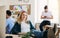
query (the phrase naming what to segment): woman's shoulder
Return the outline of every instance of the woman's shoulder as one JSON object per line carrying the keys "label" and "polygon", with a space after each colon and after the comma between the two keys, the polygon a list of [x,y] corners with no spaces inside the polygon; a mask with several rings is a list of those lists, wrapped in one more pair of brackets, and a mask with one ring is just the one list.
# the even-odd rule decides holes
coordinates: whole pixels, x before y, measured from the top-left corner
{"label": "woman's shoulder", "polygon": [[27,22],[31,22],[29,19]]}
{"label": "woman's shoulder", "polygon": [[27,21],[25,22],[29,24],[32,22],[29,20]]}
{"label": "woman's shoulder", "polygon": [[19,24],[16,20],[15,25],[20,25],[20,22]]}

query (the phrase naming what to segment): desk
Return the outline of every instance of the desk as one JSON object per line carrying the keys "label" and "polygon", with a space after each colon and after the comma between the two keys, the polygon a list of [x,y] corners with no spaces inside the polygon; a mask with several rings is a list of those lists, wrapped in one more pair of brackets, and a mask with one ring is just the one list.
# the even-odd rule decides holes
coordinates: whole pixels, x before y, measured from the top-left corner
{"label": "desk", "polygon": [[19,35],[17,35],[7,34],[4,36],[12,36],[14,38],[22,38],[17,36]]}
{"label": "desk", "polygon": [[[12,36],[14,38],[21,38],[21,36],[17,35],[7,34],[4,36]],[[32,38],[31,36],[30,38]]]}

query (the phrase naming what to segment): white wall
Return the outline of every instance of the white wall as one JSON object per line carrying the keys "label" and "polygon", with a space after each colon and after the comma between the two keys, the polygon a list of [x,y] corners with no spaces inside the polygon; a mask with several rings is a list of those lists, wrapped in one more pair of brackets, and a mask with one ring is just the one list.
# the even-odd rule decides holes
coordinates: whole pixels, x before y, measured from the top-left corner
{"label": "white wall", "polygon": [[0,0],[0,6],[2,6],[6,5],[6,1],[4,0]]}
{"label": "white wall", "polygon": [[58,0],[49,0],[48,4],[49,8],[49,11],[50,9],[52,13],[54,18],[53,19],[51,22],[55,23],[59,23],[59,11]]}
{"label": "white wall", "polygon": [[45,0],[37,0],[37,10],[36,17],[37,15],[36,22],[40,23],[41,21],[40,16],[41,18],[41,14],[44,9],[44,6],[47,5],[47,1]]}
{"label": "white wall", "polygon": [[[60,0],[58,0],[59,2],[58,1],[59,5],[59,19],[60,19]],[[60,24],[60,20],[59,20],[59,24]]]}

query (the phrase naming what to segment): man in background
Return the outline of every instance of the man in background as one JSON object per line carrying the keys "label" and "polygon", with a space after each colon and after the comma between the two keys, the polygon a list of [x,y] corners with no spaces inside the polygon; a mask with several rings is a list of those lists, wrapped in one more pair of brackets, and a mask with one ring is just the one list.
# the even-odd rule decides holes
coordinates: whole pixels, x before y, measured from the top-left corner
{"label": "man in background", "polygon": [[41,19],[43,19],[43,20],[40,25],[40,30],[43,31],[43,26],[46,25],[51,25],[50,20],[51,19],[53,19],[53,16],[49,10],[48,12],[48,8],[47,4],[44,8],[44,11],[42,12]]}
{"label": "man in background", "polygon": [[12,34],[10,32],[14,25],[15,20],[11,17],[12,14],[10,10],[7,10],[6,13],[6,34]]}
{"label": "man in background", "polygon": [[42,12],[41,19],[53,19],[53,16],[49,10],[48,12],[48,8],[47,4],[44,8],[44,11]]}

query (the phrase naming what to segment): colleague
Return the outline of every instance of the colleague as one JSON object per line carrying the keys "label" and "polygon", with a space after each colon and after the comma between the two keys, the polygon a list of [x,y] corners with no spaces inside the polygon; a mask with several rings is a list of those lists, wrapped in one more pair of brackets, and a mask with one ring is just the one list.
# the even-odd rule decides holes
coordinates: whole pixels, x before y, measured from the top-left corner
{"label": "colleague", "polygon": [[47,4],[44,8],[44,11],[42,12],[41,19],[53,19],[53,15],[51,13],[48,9],[48,8]]}
{"label": "colleague", "polygon": [[10,10],[7,10],[6,13],[6,34],[10,34],[10,32],[14,25],[15,19],[14,20],[11,16],[12,14]]}
{"label": "colleague", "polygon": [[42,12],[41,19],[43,19],[43,20],[40,25],[40,30],[43,31],[43,26],[47,24],[47,25],[51,25],[50,20],[51,19],[53,19],[53,15],[51,13],[48,9],[48,8],[47,4],[44,8],[44,11]]}
{"label": "colleague", "polygon": [[11,29],[11,34],[24,34],[28,32],[29,32],[34,29],[34,28],[30,20],[27,20],[28,18],[27,19],[28,15],[26,11],[21,11],[21,12],[18,18],[17,17],[17,21],[16,21],[14,26],[12,30]]}

